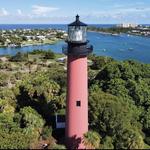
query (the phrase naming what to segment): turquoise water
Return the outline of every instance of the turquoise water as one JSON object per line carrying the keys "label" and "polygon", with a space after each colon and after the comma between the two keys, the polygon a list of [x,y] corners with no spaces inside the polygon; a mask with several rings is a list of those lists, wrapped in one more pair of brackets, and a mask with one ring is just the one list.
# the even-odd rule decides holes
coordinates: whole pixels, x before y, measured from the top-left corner
{"label": "turquoise water", "polygon": [[[129,36],[125,34],[120,35],[116,36],[108,35],[103,34],[94,32],[88,32],[88,38],[90,41],[90,45],[91,43],[94,47],[94,52],[96,55],[109,56],[113,57],[114,59],[121,60],[132,59],[146,63],[150,63],[150,38],[146,37],[134,36]],[[0,48],[0,55],[4,55],[6,54],[13,55],[20,51],[22,52],[26,52],[31,51],[35,49],[42,49],[46,50],[51,49],[55,52],[61,53],[62,51],[62,46],[66,43],[63,41],[61,41],[54,45],[47,45],[31,46],[19,48]],[[44,26],[40,25],[32,25],[25,26],[27,25],[23,25],[20,27],[24,28],[26,27],[27,28],[49,28],[49,27],[62,29],[66,30],[66,25],[51,25],[53,26],[47,25]],[[19,25],[16,27],[16,25],[12,28],[19,28],[20,26]],[[5,27],[6,28],[7,27],[3,25],[4,28]],[[0,30],[2,27],[2,26],[0,26]],[[101,25],[96,25],[99,26],[103,26]],[[12,27],[12,26],[9,26],[9,28]],[[104,26],[107,27],[107,25]]]}

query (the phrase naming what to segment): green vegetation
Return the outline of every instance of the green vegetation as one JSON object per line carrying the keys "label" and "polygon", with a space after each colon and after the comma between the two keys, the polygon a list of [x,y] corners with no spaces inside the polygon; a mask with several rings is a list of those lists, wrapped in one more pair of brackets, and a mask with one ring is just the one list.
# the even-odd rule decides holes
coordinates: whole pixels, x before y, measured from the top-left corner
{"label": "green vegetation", "polygon": [[143,26],[133,27],[135,28],[131,27],[119,27],[115,26],[108,28],[104,28],[93,26],[89,26],[88,29],[90,31],[98,32],[106,34],[115,35],[121,34],[122,33],[134,35],[141,36],[148,36],[149,38],[150,34],[150,30],[149,30],[150,28],[148,27]]}
{"label": "green vegetation", "polygon": [[[64,55],[56,54],[50,51],[45,52],[42,50],[35,50],[27,54],[20,53],[6,59],[5,61],[0,61],[0,148],[3,149],[44,149],[45,147],[51,149],[65,149],[64,142],[64,135],[60,134],[56,135],[55,123],[54,114],[64,114],[64,110],[66,106],[66,64],[56,60]],[[126,61],[115,61],[113,58],[90,55],[89,58],[93,63],[89,67],[89,125],[90,131],[84,135],[84,142],[87,148],[116,149],[137,149],[150,148],[150,64],[144,64],[130,60]]]}
{"label": "green vegetation", "polygon": [[23,62],[28,60],[28,54],[24,54],[20,52],[19,51],[16,55],[11,57],[10,60],[10,61],[19,62]]}
{"label": "green vegetation", "polygon": [[[36,50],[31,53],[26,54],[18,53],[14,56],[10,57],[5,61],[0,62],[1,66],[0,79],[0,138],[0,148],[5,149],[24,149],[43,148],[42,145],[47,144],[48,147],[55,148],[65,148],[64,146],[57,144],[55,139],[52,136],[52,126],[54,125],[54,121],[52,120],[54,113],[60,110],[65,108],[65,98],[66,76],[66,72],[59,62],[55,61],[55,56],[63,57],[63,55],[55,54],[49,50],[45,52],[41,50]],[[36,58],[36,61],[33,60]],[[8,66],[10,67],[3,67]]]}
{"label": "green vegetation", "polygon": [[[148,139],[149,135],[149,127],[148,123],[149,113],[148,113],[150,105],[149,101],[150,99],[150,64],[143,64],[133,61],[128,61],[118,62],[111,59],[107,59],[107,64],[106,61],[106,57],[104,57],[103,62],[101,62],[99,69],[100,69],[95,78],[91,80],[90,85],[89,110],[89,114],[90,128],[99,133],[102,138],[101,142],[101,146],[105,148],[134,149],[141,149],[146,148],[149,141]],[[101,59],[100,57],[95,57],[95,61]],[[95,63],[90,67],[95,69]],[[104,64],[102,68],[101,64]]]}
{"label": "green vegetation", "polygon": [[92,26],[88,27],[89,32],[90,31],[93,31],[107,33],[114,34],[127,33],[131,32],[133,29],[134,28],[127,28],[117,27],[105,28],[101,28],[93,26]]}
{"label": "green vegetation", "polygon": [[86,149],[96,149],[100,147],[100,139],[101,141],[100,136],[97,132],[90,131],[88,132],[84,135],[84,143],[86,147]]}
{"label": "green vegetation", "polygon": [[53,29],[15,29],[17,30],[13,29],[15,30],[0,30],[0,47],[17,47],[33,45],[49,44],[53,44],[57,42],[59,40],[64,39],[66,38],[66,34],[65,31]]}

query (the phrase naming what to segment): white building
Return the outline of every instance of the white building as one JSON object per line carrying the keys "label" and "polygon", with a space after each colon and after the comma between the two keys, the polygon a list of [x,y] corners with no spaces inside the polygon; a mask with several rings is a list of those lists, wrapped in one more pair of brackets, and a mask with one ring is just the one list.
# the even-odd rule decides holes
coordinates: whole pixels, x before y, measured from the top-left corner
{"label": "white building", "polygon": [[40,40],[45,40],[47,38],[44,36],[36,36],[36,38],[38,38]]}
{"label": "white building", "polygon": [[63,58],[58,58],[57,61],[60,62],[64,63],[67,59],[67,57],[61,57]]}
{"label": "white building", "polygon": [[118,24],[117,27],[126,28],[134,28],[138,26],[137,24],[129,23],[121,23],[123,24]]}
{"label": "white building", "polygon": [[64,115],[60,115],[56,114],[55,117],[56,128],[58,129],[62,129],[65,128],[65,116]]}

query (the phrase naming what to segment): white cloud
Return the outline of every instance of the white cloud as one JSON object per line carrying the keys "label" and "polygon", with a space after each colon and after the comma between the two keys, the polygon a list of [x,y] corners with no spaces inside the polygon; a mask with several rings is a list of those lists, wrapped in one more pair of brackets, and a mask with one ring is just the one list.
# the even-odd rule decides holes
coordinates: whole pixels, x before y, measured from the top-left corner
{"label": "white cloud", "polygon": [[150,8],[149,6],[145,7],[141,6],[129,7],[127,8],[123,6],[115,5],[115,8],[109,10],[109,9],[97,11],[92,11],[92,10],[87,14],[86,19],[87,21],[91,23],[95,21],[95,22],[100,23],[120,23],[124,22],[139,23],[145,23],[149,22],[150,17],[149,12],[150,12]]}
{"label": "white cloud", "polygon": [[10,15],[9,14],[9,13],[5,8],[1,8],[0,11],[0,15],[1,17],[6,16]]}
{"label": "white cloud", "polygon": [[50,7],[49,5],[49,7],[47,6],[33,5],[32,8],[33,10],[32,11],[34,15],[46,16],[49,12],[55,11],[59,9],[59,8],[54,7]]}
{"label": "white cloud", "polygon": [[23,14],[21,10],[19,9],[17,9],[17,14],[20,16],[24,15]]}

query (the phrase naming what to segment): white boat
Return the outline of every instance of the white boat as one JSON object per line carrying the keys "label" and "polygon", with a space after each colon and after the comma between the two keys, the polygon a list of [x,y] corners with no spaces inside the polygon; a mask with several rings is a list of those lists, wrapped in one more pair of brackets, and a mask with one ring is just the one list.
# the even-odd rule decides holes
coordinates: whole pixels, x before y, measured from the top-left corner
{"label": "white boat", "polygon": [[116,36],[120,35],[116,33],[110,35]]}
{"label": "white boat", "polygon": [[123,49],[119,49],[119,51],[123,52],[124,50]]}
{"label": "white boat", "polygon": [[133,51],[134,49],[133,48],[129,48],[128,50]]}

